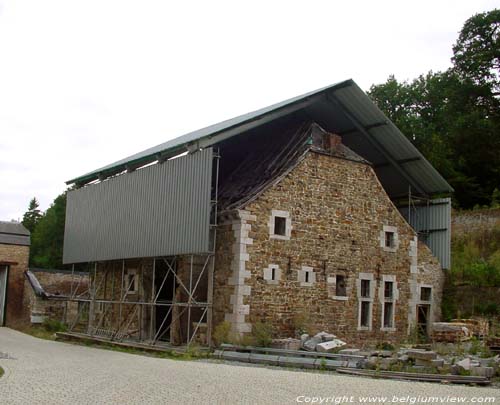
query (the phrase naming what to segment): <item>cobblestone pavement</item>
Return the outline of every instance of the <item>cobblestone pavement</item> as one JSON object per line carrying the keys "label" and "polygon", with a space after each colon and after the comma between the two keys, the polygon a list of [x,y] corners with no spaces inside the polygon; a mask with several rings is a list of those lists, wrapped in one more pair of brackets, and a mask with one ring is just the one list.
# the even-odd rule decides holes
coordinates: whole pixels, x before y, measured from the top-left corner
{"label": "cobblestone pavement", "polygon": [[[386,396],[391,404],[394,396],[403,397],[434,396],[461,396],[469,398],[476,397],[495,397],[495,403],[500,403],[500,390],[496,389],[376,380],[337,375],[232,365],[201,361],[180,361],[155,358],[38,339],[6,328],[0,328],[0,352],[9,356],[0,356],[0,365],[7,372],[0,379],[0,404],[164,404],[205,403],[222,404],[247,403],[284,404],[310,400],[314,397],[328,397],[331,403],[359,403],[359,396]],[[347,395],[344,402],[334,402],[335,398]]]}

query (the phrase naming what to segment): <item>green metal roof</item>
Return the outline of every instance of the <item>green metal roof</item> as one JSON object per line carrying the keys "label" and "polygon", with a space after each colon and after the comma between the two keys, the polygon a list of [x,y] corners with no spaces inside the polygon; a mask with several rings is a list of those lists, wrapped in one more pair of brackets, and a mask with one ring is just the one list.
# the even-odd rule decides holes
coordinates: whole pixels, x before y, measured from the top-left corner
{"label": "green metal roof", "polygon": [[167,159],[184,152],[208,147],[274,120],[296,112],[306,114],[310,119],[319,123],[326,129],[341,134],[345,144],[364,158],[373,163],[378,176],[389,194],[393,197],[406,194],[409,185],[416,194],[429,196],[441,193],[449,193],[454,190],[413,145],[356,84],[353,80],[348,80],[301,95],[253,112],[248,113],[184,135],[133,155],[68,181],[67,184],[83,185],[94,180],[105,178],[127,170],[132,170],[155,161]]}

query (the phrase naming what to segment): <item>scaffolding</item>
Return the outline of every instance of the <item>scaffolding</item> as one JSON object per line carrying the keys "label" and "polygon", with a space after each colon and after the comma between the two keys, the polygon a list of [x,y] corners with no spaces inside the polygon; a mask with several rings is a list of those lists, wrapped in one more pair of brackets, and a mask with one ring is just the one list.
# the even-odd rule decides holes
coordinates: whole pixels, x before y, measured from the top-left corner
{"label": "scaffolding", "polygon": [[87,263],[87,272],[89,279],[89,288],[81,294],[79,288],[84,276],[80,275],[75,279],[75,265],[72,266],[71,292],[66,302],[65,321],[68,327],[68,331],[115,342],[139,343],[154,346],[187,346],[195,344],[211,346],[213,293],[217,218],[217,197],[218,191],[219,153],[214,153],[214,171],[212,188],[210,226],[210,248],[208,253]]}

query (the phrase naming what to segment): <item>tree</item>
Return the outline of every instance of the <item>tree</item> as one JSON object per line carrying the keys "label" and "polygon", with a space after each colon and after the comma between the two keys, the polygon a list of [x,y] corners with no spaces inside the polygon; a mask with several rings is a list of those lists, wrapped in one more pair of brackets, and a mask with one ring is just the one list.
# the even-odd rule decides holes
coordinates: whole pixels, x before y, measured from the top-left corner
{"label": "tree", "polygon": [[63,267],[62,260],[63,246],[65,219],[66,203],[66,191],[56,198],[40,220],[31,237],[31,264],[36,267],[49,268],[55,269]]}
{"label": "tree", "polygon": [[430,72],[417,78],[410,82],[399,82],[391,75],[386,83],[371,86],[369,94],[378,105],[455,189],[454,201],[462,208],[471,208],[476,205],[491,205],[493,190],[500,184],[500,99],[497,95],[499,83],[499,48],[498,39],[499,33],[500,11],[494,10],[473,17],[466,22],[454,49],[454,67],[444,72]]}
{"label": "tree", "polygon": [[500,95],[500,10],[495,9],[488,12],[477,14],[467,20],[464,25],[457,41],[453,48],[454,55],[452,59],[454,64],[454,68],[463,78],[467,78],[473,81],[477,86],[489,88],[493,95]]}
{"label": "tree", "polygon": [[42,217],[42,213],[38,208],[39,204],[36,198],[34,197],[30,201],[28,209],[23,216],[22,223],[32,234],[35,228],[39,221]]}

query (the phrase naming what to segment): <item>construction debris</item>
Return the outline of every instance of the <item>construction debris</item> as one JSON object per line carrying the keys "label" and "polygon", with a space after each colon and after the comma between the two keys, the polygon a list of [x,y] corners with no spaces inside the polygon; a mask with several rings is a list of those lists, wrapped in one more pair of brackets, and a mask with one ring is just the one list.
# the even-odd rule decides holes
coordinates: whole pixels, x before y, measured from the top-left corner
{"label": "construction debris", "polygon": [[469,340],[472,336],[472,334],[468,327],[468,324],[464,323],[454,322],[436,322],[432,324],[432,340],[436,342],[457,342]]}
{"label": "construction debris", "polygon": [[483,338],[489,335],[489,323],[487,319],[454,319],[450,322],[454,323],[458,323],[465,324],[473,336],[475,336],[479,338]]}
{"label": "construction debris", "polygon": [[337,348],[347,345],[345,344],[347,343],[339,339],[334,335],[328,332],[322,331],[311,337],[309,335],[305,334],[301,336],[301,345],[303,349],[308,351],[329,352],[336,351]]}

